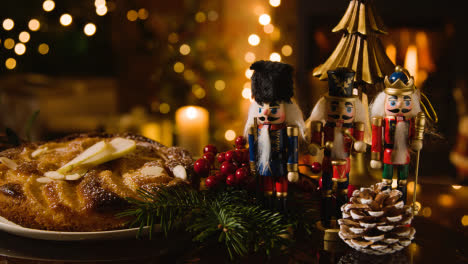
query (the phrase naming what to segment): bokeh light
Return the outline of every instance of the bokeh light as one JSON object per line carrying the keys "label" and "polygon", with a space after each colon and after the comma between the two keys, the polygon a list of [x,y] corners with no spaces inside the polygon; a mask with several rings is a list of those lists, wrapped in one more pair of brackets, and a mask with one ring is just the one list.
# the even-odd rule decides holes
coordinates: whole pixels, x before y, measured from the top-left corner
{"label": "bokeh light", "polygon": [[170,105],[166,103],[161,103],[159,107],[159,111],[164,114],[166,114],[170,112]]}
{"label": "bokeh light", "polygon": [[462,225],[464,226],[468,226],[468,215],[464,215],[461,220]]}
{"label": "bokeh light", "polygon": [[182,44],[179,49],[180,53],[183,55],[188,55],[190,53],[191,49],[189,45],[187,44]]}
{"label": "bokeh light", "polygon": [[456,190],[460,189],[463,187],[460,185],[452,185],[452,188]]}
{"label": "bokeh light", "polygon": [[43,7],[44,11],[48,12],[52,11],[55,7],[55,5],[54,1],[51,0],[47,0],[43,2]]}
{"label": "bokeh light", "polygon": [[60,18],[60,23],[64,26],[69,26],[72,22],[73,20],[71,15],[69,14],[63,14]]}
{"label": "bokeh light", "polygon": [[455,199],[452,195],[444,194],[440,194],[438,198],[438,200],[439,204],[445,207],[450,207],[454,205],[455,203]]}
{"label": "bokeh light", "polygon": [[281,57],[279,53],[275,52],[273,53],[271,53],[270,58],[271,61],[277,61],[277,62],[281,61]]}
{"label": "bokeh light", "polygon": [[174,71],[178,73],[180,73],[184,71],[184,64],[181,62],[176,62],[174,65]]}
{"label": "bokeh light", "polygon": [[260,37],[259,36],[255,34],[251,34],[248,38],[248,43],[253,46],[255,46],[259,45],[260,41]]}
{"label": "bokeh light", "polygon": [[269,3],[270,5],[274,7],[278,7],[281,3],[281,0],[270,0]]}
{"label": "bokeh light", "polygon": [[178,42],[179,38],[177,33],[173,32],[174,33],[170,33],[168,37],[168,41],[171,43],[173,43],[173,44]]}
{"label": "bokeh light", "polygon": [[216,80],[214,86],[215,84],[215,89],[219,91],[220,91],[224,90],[226,85],[224,81],[222,80]]}
{"label": "bokeh light", "polygon": [[205,13],[200,11],[201,12],[197,12],[195,16],[195,20],[199,23],[202,23],[206,21],[206,17]]}
{"label": "bokeh light", "polygon": [[284,56],[289,56],[292,54],[292,50],[293,51],[291,46],[289,45],[284,45],[281,50],[281,51]]}
{"label": "bokeh light", "polygon": [[28,32],[24,31],[20,33],[19,36],[19,40],[24,43],[28,42],[30,39],[30,34]]}
{"label": "bokeh light", "polygon": [[8,39],[5,39],[4,43],[4,47],[7,49],[13,49],[15,45],[15,41],[12,39],[10,38],[6,38]]}
{"label": "bokeh light", "polygon": [[41,44],[40,44],[38,48],[38,52],[43,55],[46,55],[49,51],[49,46],[47,44],[43,43]]}
{"label": "bokeh light", "polygon": [[133,10],[129,10],[127,13],[127,19],[130,21],[136,21],[138,17],[138,15],[137,11]]}
{"label": "bokeh light", "polygon": [[36,19],[31,19],[28,24],[29,29],[32,31],[36,31],[40,29],[40,22]]}
{"label": "bokeh light", "polygon": [[4,20],[3,23],[3,28],[8,31],[12,29],[13,29],[14,25],[14,21],[12,19],[8,18]]}
{"label": "bokeh light", "polygon": [[230,129],[226,131],[225,134],[225,139],[228,141],[232,141],[236,138],[236,134],[235,131],[234,131]]}
{"label": "bokeh light", "polygon": [[26,51],[26,46],[22,43],[18,43],[17,45],[16,43],[14,50],[17,55],[23,55]]}
{"label": "bokeh light", "polygon": [[91,36],[95,34],[96,30],[96,26],[92,23],[87,23],[89,24],[86,24],[84,28],[84,32],[87,36]]}
{"label": "bokeh light", "polygon": [[245,73],[246,78],[250,79],[252,76],[254,71],[250,69],[247,69]]}
{"label": "bokeh light", "polygon": [[142,8],[138,10],[138,15],[139,19],[144,20],[145,20],[149,17],[149,13],[147,9],[143,8]]}
{"label": "bokeh light", "polygon": [[251,89],[252,88],[244,88],[242,91],[242,97],[245,99],[250,99],[252,94]]}
{"label": "bokeh light", "polygon": [[258,20],[261,25],[265,25],[270,24],[271,20],[271,17],[267,14],[262,14],[261,16],[260,14],[259,20]]}
{"label": "bokeh light", "polygon": [[15,68],[16,66],[16,60],[13,58],[9,58],[5,61],[5,65],[7,69],[11,70]]}
{"label": "bokeh light", "polygon": [[100,16],[105,16],[103,15],[107,14],[108,10],[107,6],[103,5],[101,5],[97,7],[96,10],[96,14]]}
{"label": "bokeh light", "polygon": [[268,34],[274,33],[273,32],[275,28],[272,24],[268,24],[264,26],[264,32]]}
{"label": "bokeh light", "polygon": [[208,12],[208,20],[212,21],[216,21],[217,20],[219,16],[217,12],[213,10],[212,10]]}
{"label": "bokeh light", "polygon": [[254,62],[256,57],[254,53],[252,52],[247,52],[244,57],[244,60],[249,63],[253,63]]}

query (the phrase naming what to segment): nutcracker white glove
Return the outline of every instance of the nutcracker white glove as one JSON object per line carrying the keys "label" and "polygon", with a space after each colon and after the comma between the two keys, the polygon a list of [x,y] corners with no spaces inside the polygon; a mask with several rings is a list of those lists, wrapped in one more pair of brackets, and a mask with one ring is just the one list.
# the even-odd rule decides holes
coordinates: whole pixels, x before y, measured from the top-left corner
{"label": "nutcracker white glove", "polygon": [[310,144],[309,143],[308,149],[309,153],[311,156],[315,156],[319,153],[320,149],[319,145],[318,145],[314,143]]}
{"label": "nutcracker white glove", "polygon": [[422,149],[423,145],[423,144],[422,140],[414,140],[411,145],[411,148],[415,151],[420,151]]}
{"label": "nutcracker white glove", "polygon": [[380,169],[382,166],[382,162],[377,160],[371,160],[370,163],[370,167],[373,169]]}
{"label": "nutcracker white glove", "polygon": [[356,141],[354,144],[354,149],[358,152],[362,153],[366,151],[366,147],[367,147],[366,143],[362,141]]}
{"label": "nutcracker white glove", "polygon": [[288,176],[287,174],[288,180],[289,182],[293,182],[293,183],[298,181],[299,180],[299,176],[298,172],[288,172]]}

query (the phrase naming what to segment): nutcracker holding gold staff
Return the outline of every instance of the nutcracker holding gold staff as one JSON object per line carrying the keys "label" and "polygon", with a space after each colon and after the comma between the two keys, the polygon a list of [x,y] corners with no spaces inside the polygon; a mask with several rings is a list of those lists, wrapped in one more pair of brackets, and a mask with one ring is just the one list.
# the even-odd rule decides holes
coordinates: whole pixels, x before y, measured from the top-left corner
{"label": "nutcracker holding gold staff", "polygon": [[252,94],[253,101],[249,109],[249,113],[244,132],[248,138],[250,154],[250,169],[257,177],[257,191],[263,194],[262,198],[268,207],[276,207],[281,210],[286,209],[288,190],[288,181],[293,182],[297,181],[299,177],[298,170],[298,150],[299,138],[303,137],[304,123],[302,112],[292,98],[294,93],[293,88],[293,69],[290,65],[278,62],[266,61],[257,61],[251,65],[250,69],[254,70],[251,80]]}
{"label": "nutcracker holding gold staff", "polygon": [[386,88],[381,93],[377,95],[370,107],[372,120],[372,134],[371,161],[370,166],[375,169],[382,167],[383,160],[383,168],[382,177],[387,189],[391,189],[394,168],[397,170],[398,180],[398,190],[402,191],[403,195],[401,199],[406,203],[407,187],[406,188],[409,171],[410,153],[410,148],[418,152],[418,160],[419,158],[419,151],[422,149],[425,119],[425,114],[421,111],[420,100],[420,92],[416,89],[413,78],[408,71],[400,66],[396,66],[395,72],[385,78],[384,83]]}
{"label": "nutcracker holding gold staff", "polygon": [[[322,149],[324,149],[324,157],[322,163],[322,187],[321,210],[321,219],[323,227],[329,227],[332,215],[337,219],[341,218],[341,212],[340,207],[347,202],[348,197],[347,194],[349,181],[350,161],[350,154],[353,144],[355,150],[359,152],[365,152],[367,146],[363,141],[367,118],[362,104],[357,95],[353,95],[354,76],[355,72],[347,68],[336,68],[338,69],[328,71],[329,93],[321,98],[315,106],[308,121],[311,143],[308,148],[311,155],[314,156]],[[334,207],[332,198],[334,182],[336,184],[335,203]]]}

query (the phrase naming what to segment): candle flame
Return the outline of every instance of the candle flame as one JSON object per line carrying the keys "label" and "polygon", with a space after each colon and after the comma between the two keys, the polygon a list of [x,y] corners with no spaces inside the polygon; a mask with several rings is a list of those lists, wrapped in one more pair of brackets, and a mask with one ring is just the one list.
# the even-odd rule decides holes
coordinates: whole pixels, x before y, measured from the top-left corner
{"label": "candle flame", "polygon": [[186,115],[188,118],[193,120],[194,119],[198,116],[198,112],[196,108],[194,107],[188,107],[186,111]]}
{"label": "candle flame", "polygon": [[397,54],[395,45],[391,44],[389,44],[386,48],[386,53],[390,60],[395,64],[396,64],[396,56]]}

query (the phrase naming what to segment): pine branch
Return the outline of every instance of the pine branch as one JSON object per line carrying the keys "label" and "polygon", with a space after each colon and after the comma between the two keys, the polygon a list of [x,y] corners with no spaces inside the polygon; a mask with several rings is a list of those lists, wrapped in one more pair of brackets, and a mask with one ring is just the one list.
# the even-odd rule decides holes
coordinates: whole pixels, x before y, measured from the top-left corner
{"label": "pine branch", "polygon": [[302,224],[304,211],[298,210],[285,214],[263,208],[253,202],[253,198],[246,190],[235,190],[229,189],[222,191],[196,191],[187,186],[180,186],[176,187],[162,187],[154,192],[143,190],[138,191],[139,199],[128,199],[133,208],[119,214],[120,217],[133,217],[134,221],[129,225],[132,227],[136,226],[140,227],[140,231],[146,226],[150,226],[150,239],[152,231],[152,226],[156,223],[160,225],[166,236],[174,229],[177,224],[183,224],[186,230],[194,235],[193,241],[204,243],[210,241],[216,241],[224,244],[229,255],[233,259],[238,256],[243,256],[251,252],[263,252],[269,255],[288,247],[291,243],[288,230],[292,227],[308,226],[307,222]]}

